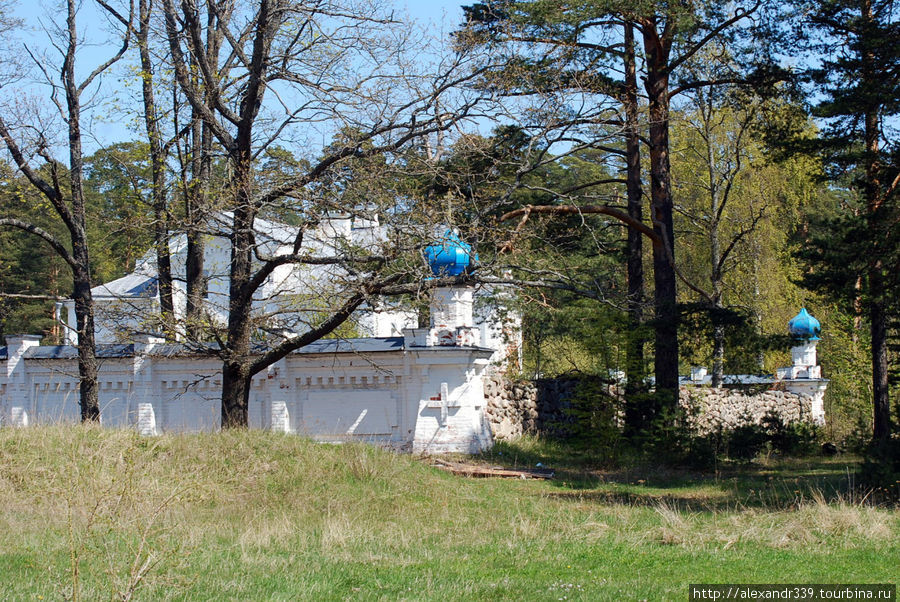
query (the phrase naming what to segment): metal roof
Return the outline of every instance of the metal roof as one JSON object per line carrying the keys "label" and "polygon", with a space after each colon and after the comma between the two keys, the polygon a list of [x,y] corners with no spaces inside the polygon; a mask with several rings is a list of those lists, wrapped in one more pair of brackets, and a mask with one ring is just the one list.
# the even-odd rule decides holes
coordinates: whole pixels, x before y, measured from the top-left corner
{"label": "metal roof", "polygon": [[297,350],[293,353],[311,354],[316,353],[356,353],[379,352],[399,351],[404,349],[404,337],[395,337],[360,338],[346,339],[321,339]]}
{"label": "metal roof", "polygon": [[[402,335],[394,337],[382,337],[339,339],[320,339],[291,353],[299,354],[373,353],[402,351],[406,349]],[[165,357],[190,356],[212,356],[216,350],[214,343],[205,348],[177,343],[164,343],[153,346],[150,355]],[[23,359],[74,359],[78,357],[77,347],[67,345],[32,346],[25,351]],[[134,344],[97,344],[97,358],[125,358],[134,356]],[[413,347],[408,349],[417,350],[438,350],[471,349],[492,352],[493,350],[481,347]],[[6,360],[8,356],[7,347],[0,347],[0,360]],[[265,347],[257,346],[250,353],[261,353],[265,351]]]}
{"label": "metal roof", "polygon": [[804,306],[798,314],[789,321],[788,326],[789,333],[794,336],[802,339],[814,341],[819,339],[818,335],[821,334],[821,323],[808,312]]}
{"label": "metal roof", "polygon": [[157,280],[156,276],[137,273],[130,273],[130,274],[105,284],[99,285],[91,289],[92,296],[99,298],[109,297],[116,298],[122,298],[126,297],[135,298],[145,297],[150,298],[155,296],[157,292]]}
{"label": "metal roof", "polygon": [[[723,377],[723,385],[754,385],[771,384],[777,381],[772,374],[764,375],[732,374],[725,374]],[[679,385],[710,385],[712,382],[712,376],[707,374],[701,379],[694,380],[689,376],[679,376]]]}
{"label": "metal roof", "polygon": [[[28,348],[23,355],[23,359],[73,359],[78,357],[78,350],[76,346],[62,345],[54,345],[50,346],[37,346]],[[99,358],[111,358],[132,357],[134,354],[134,344],[97,344],[96,355]]]}

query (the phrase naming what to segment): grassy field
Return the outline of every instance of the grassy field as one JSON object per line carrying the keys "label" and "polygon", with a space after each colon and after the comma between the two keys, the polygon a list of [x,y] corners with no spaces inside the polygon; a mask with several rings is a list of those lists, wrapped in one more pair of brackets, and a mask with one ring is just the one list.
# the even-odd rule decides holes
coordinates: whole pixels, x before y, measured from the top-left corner
{"label": "grassy field", "polygon": [[840,458],[770,462],[708,474],[639,468],[606,471],[560,447],[529,441],[500,447],[480,461],[511,466],[555,465],[561,469],[555,480],[465,479],[434,469],[423,459],[389,453],[365,445],[319,446],[299,437],[256,432],[142,438],[129,431],[45,427],[0,430],[0,599],[196,599],[337,600],[347,599],[686,600],[688,583],[884,583],[900,579],[900,516],[896,509],[872,506],[852,485],[852,461]]}

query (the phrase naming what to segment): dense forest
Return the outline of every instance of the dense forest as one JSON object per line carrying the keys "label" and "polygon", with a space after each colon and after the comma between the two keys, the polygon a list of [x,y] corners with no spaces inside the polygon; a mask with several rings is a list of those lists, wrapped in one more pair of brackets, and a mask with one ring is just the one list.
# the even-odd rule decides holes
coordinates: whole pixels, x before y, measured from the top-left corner
{"label": "dense forest", "polygon": [[[695,365],[710,366],[714,384],[730,373],[766,374],[789,361],[786,322],[804,305],[824,326],[818,356],[828,379],[826,436],[833,441],[889,441],[900,422],[897,375],[900,338],[900,237],[898,114],[900,110],[900,24],[893,3],[879,0],[711,3],[700,2],[493,0],[464,7],[464,20],[438,40],[390,9],[352,0],[227,2],[79,3],[69,0],[64,13],[41,24],[53,44],[3,59],[0,132],[6,151],[0,169],[0,334],[40,333],[47,344],[62,340],[53,305],[62,298],[76,299],[83,418],[97,417],[91,287],[126,274],[146,251],[154,249],[161,308],[156,331],[171,339],[219,342],[224,374],[223,425],[245,425],[249,378],[295,348],[338,333],[357,306],[374,298],[394,298],[417,308],[429,287],[454,282],[513,286],[525,341],[522,377],[627,374],[625,432],[646,431],[666,422],[675,405],[676,378]],[[347,248],[340,259],[351,275],[319,318],[288,335],[268,336],[264,355],[251,355],[251,340],[262,330],[247,305],[255,287],[280,264],[322,261],[299,254],[271,259],[254,255],[253,220],[266,218],[312,228],[328,210],[379,216],[392,235],[377,258]],[[202,312],[204,241],[211,235],[209,217],[225,210],[231,218],[231,302],[228,324],[213,324]],[[478,268],[453,279],[425,281],[421,252],[436,224],[455,226],[480,254]],[[168,240],[177,233],[188,236],[187,316],[175,320]],[[89,151],[91,117],[104,110],[127,122],[127,138]],[[24,25],[2,13],[4,47],[19,47]],[[101,58],[79,51],[88,44],[104,50]]]}

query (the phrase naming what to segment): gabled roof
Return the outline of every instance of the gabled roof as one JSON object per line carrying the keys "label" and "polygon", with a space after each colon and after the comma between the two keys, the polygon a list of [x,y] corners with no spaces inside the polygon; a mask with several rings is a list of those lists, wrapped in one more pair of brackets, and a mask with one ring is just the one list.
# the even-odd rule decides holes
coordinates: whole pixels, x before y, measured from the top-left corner
{"label": "gabled roof", "polygon": [[99,285],[91,289],[92,295],[97,298],[152,298],[156,296],[157,292],[157,280],[156,276],[143,274],[134,272],[105,284]]}
{"label": "gabled roof", "polygon": [[[148,299],[157,297],[158,289],[155,249],[151,248],[137,260],[133,271],[118,279],[92,288],[92,295],[98,299]],[[347,242],[360,246],[369,246],[386,239],[385,229],[375,220],[364,220],[367,226],[352,229],[351,241],[344,241],[334,229],[330,230],[324,221],[306,233],[304,240],[304,251],[314,255],[332,256],[336,254],[342,243]],[[293,246],[300,227],[258,217],[253,221],[256,240],[264,255],[276,255]],[[227,237],[233,218],[233,212],[221,211],[210,216],[208,224],[215,238]],[[169,242],[170,253],[174,255],[184,252],[187,245],[187,235],[182,232],[171,234]],[[347,214],[346,219],[350,221],[351,215]]]}
{"label": "gabled roof", "polygon": [[[298,227],[280,223],[257,217],[253,221],[253,230],[256,235],[274,242],[287,245],[293,244],[299,229]],[[218,226],[222,228],[224,233],[230,231],[231,226],[233,219],[233,212],[229,211],[215,213],[211,219]]]}

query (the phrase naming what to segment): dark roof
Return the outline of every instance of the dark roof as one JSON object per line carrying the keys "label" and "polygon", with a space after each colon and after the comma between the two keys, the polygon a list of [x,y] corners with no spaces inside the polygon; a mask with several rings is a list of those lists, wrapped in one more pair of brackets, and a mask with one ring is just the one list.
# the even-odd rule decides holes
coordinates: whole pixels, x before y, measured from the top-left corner
{"label": "dark roof", "polygon": [[[25,350],[24,359],[72,359],[78,357],[78,352],[76,346],[62,345],[56,345],[52,346],[36,346]],[[98,344],[96,354],[98,358],[111,358],[132,357],[134,354],[134,348],[133,344]]]}
{"label": "dark roof", "polygon": [[[378,338],[321,339],[294,351],[292,353],[305,354],[330,353],[364,353],[398,351],[404,349],[404,337],[380,337]],[[214,343],[209,344],[204,347],[195,345],[173,344],[169,343],[154,346],[151,353],[156,356],[164,356],[168,357],[184,355],[211,355],[218,349],[218,345]],[[266,347],[262,345],[254,345],[251,353],[262,353],[266,351]]]}
{"label": "dark roof", "polygon": [[[321,339],[293,352],[300,354],[365,353],[404,351],[404,336],[384,337],[339,339]],[[213,343],[205,349],[181,344],[166,343],[154,346],[151,352],[154,356],[170,357],[195,355],[204,356],[213,354],[217,347]],[[30,347],[25,353],[24,359],[73,359],[77,357],[77,347],[64,345]],[[97,344],[97,358],[125,358],[134,356],[134,344]],[[8,356],[7,347],[0,347],[0,360],[6,360]],[[413,348],[419,350],[457,349],[455,347],[429,347],[427,348]],[[253,352],[261,353],[265,349],[261,347],[256,347]],[[486,348],[476,347],[480,350],[493,351]]]}
{"label": "dark roof", "polygon": [[[723,385],[756,385],[771,384],[776,382],[776,378],[771,374],[761,375],[733,374],[727,374],[723,376]],[[710,385],[712,381],[712,376],[708,373],[702,380],[694,380],[689,376],[679,376],[679,385]]]}
{"label": "dark roof", "polygon": [[311,354],[316,353],[363,353],[397,351],[404,349],[404,337],[395,337],[358,338],[348,339],[321,339],[297,350],[293,353]]}

